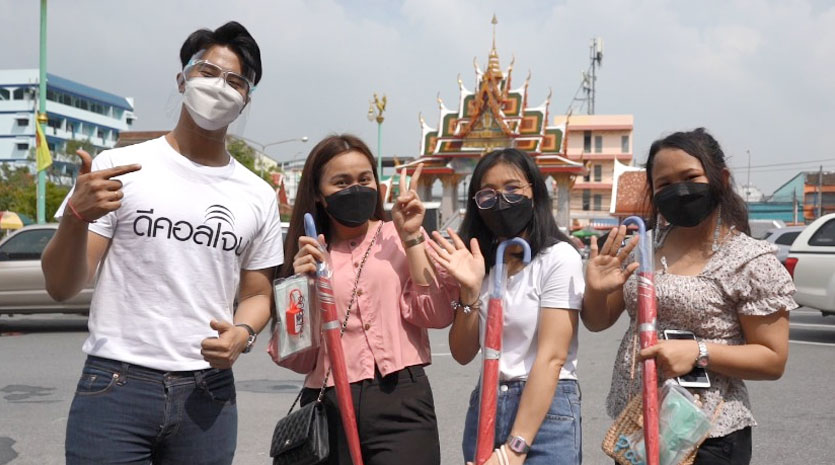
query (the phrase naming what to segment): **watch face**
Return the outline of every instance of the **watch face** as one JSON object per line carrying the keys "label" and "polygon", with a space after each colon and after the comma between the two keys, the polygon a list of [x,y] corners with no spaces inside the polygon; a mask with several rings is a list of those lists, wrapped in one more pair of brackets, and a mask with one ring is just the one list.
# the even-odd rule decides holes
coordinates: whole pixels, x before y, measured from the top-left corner
{"label": "watch face", "polygon": [[516,436],[512,436],[514,437],[509,438],[508,447],[513,451],[517,453],[523,454],[528,452],[529,448],[526,442],[523,438]]}

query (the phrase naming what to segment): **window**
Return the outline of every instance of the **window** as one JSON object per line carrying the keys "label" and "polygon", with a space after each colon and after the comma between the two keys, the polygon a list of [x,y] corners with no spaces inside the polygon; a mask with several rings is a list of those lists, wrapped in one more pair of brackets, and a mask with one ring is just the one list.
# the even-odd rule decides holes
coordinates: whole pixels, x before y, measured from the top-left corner
{"label": "window", "polygon": [[67,131],[73,134],[75,134],[76,130],[76,124],[68,121],[67,124]]}
{"label": "window", "polygon": [[586,153],[590,153],[591,151],[591,131],[584,131],[584,145],[583,152]]}
{"label": "window", "polygon": [[598,211],[602,210],[602,195],[600,194],[595,194],[593,197],[593,210]]}
{"label": "window", "polygon": [[800,233],[800,231],[795,231],[793,232],[788,232],[781,235],[775,240],[775,244],[791,246],[796,238]]}
{"label": "window", "polygon": [[599,165],[594,165],[594,181],[597,182],[601,182],[602,180],[602,165],[597,164]]}
{"label": "window", "polygon": [[0,249],[0,261],[19,260],[38,260],[47,244],[56,231],[55,229],[35,229],[19,233],[7,241]]}
{"label": "window", "polygon": [[809,240],[809,246],[835,246],[835,219],[826,222],[815,232]]}
{"label": "window", "polygon": [[11,92],[8,89],[0,88],[0,100],[9,100],[11,96]]}
{"label": "window", "polygon": [[22,143],[17,143],[16,146],[17,150],[28,150],[29,148],[29,144],[24,142]]}
{"label": "window", "polygon": [[53,101],[57,101],[57,96],[55,91],[50,89],[47,89],[47,100]]}
{"label": "window", "polygon": [[630,152],[629,147],[629,135],[625,135],[621,136],[621,152],[624,153],[628,153]]}
{"label": "window", "polygon": [[586,189],[584,189],[582,195],[582,210],[585,211],[589,211],[590,209],[590,205],[591,195],[590,190]]}
{"label": "window", "polygon": [[13,100],[23,100],[24,98],[24,93],[25,89],[23,88],[17,88],[17,89],[13,91]]}
{"label": "window", "polygon": [[18,127],[27,127],[29,124],[29,118],[27,117],[22,117],[22,116],[16,118],[16,122]]}
{"label": "window", "polygon": [[102,129],[98,129],[97,132],[97,137],[103,139],[104,139],[104,131]]}
{"label": "window", "polygon": [[602,153],[603,141],[603,139],[601,135],[596,135],[594,138],[594,149],[595,153]]}

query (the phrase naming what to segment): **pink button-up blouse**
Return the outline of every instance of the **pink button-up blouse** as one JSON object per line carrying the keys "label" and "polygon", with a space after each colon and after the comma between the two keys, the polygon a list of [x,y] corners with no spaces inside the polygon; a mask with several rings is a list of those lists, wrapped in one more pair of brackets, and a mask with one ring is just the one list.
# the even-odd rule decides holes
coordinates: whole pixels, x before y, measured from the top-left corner
{"label": "pink button-up blouse", "polygon": [[[427,286],[415,285],[411,279],[406,254],[393,223],[385,222],[371,250],[360,276],[357,295],[342,341],[345,354],[349,383],[373,378],[375,365],[384,376],[409,366],[430,364],[431,356],[427,328],[444,328],[453,322],[452,300],[458,300],[458,284],[440,265],[435,266],[437,281]],[[333,270],[333,284],[340,324],[344,321],[345,313],[351,298],[358,269],[378,227],[374,224],[363,239],[343,243],[331,248],[330,253]],[[305,387],[319,388],[330,365],[324,347],[283,361],[280,365],[300,373],[307,373]],[[328,381],[329,386],[333,385],[332,376]]]}

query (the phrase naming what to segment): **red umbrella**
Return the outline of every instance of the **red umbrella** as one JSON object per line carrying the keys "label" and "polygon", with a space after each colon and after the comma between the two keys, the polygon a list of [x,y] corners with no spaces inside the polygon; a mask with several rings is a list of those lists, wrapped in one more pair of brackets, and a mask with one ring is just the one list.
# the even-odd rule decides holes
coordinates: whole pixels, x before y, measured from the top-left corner
{"label": "red umbrella", "polygon": [[[337,404],[348,443],[350,454],[354,465],[363,465],[356,418],[348,378],[343,348],[341,342],[340,327],[331,279],[331,270],[328,263],[317,263],[316,286],[318,300],[323,319],[322,324],[329,361],[333,373],[334,385],[336,389]],[[306,235],[314,238],[318,237],[314,220],[310,213],[305,213],[304,218]]]}
{"label": "red umbrella", "polygon": [[[639,267],[637,271],[638,287],[638,328],[641,350],[657,344],[656,318],[657,312],[654,279],[654,263],[651,233],[647,231],[644,221],[640,217],[632,216],[624,219],[624,224],[637,226],[640,239],[639,246]],[[642,395],[644,420],[643,425],[646,461],[646,465],[659,465],[659,419],[658,384],[655,358],[649,358],[643,361],[643,384]]]}
{"label": "red umbrella", "polygon": [[483,362],[476,448],[476,464],[480,465],[486,462],[492,454],[495,441],[495,421],[499,383],[499,362],[502,345],[503,313],[503,295],[505,294],[506,272],[504,268],[504,253],[507,246],[512,245],[520,245],[524,250],[523,263],[528,264],[531,259],[530,247],[526,241],[517,237],[500,243],[497,250],[493,284],[490,295],[483,350]]}

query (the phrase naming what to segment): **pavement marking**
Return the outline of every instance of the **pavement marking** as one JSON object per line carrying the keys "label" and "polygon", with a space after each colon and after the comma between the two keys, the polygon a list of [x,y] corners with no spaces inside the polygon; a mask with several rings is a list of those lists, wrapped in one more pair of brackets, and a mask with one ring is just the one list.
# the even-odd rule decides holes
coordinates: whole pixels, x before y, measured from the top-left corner
{"label": "pavement marking", "polygon": [[790,323],[790,327],[809,328],[818,328],[835,330],[835,325],[820,324],[808,323]]}
{"label": "pavement marking", "polygon": [[827,343],[817,342],[805,341],[789,340],[789,342],[799,344],[808,345],[829,346],[835,347],[835,343]]}
{"label": "pavement marking", "polygon": [[449,352],[434,352],[430,355],[435,356],[442,357],[447,356],[451,356],[451,353]]}
{"label": "pavement marking", "polygon": [[795,314],[801,314],[816,315],[820,316],[821,312],[817,310],[804,310],[794,309],[796,310],[791,310],[790,313]]}

